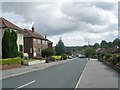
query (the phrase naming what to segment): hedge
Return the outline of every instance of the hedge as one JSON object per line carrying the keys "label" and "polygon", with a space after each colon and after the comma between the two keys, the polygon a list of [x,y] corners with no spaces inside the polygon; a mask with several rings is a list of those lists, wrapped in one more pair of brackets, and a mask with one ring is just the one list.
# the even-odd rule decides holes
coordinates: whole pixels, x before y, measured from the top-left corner
{"label": "hedge", "polygon": [[21,64],[21,58],[19,57],[15,57],[17,58],[10,58],[4,59],[0,59],[0,65],[6,65],[17,64]]}
{"label": "hedge", "polygon": [[61,56],[52,56],[51,55],[50,60],[54,61],[57,60],[61,60]]}
{"label": "hedge", "polygon": [[68,56],[65,54],[64,54],[61,56],[63,60],[66,60]]}

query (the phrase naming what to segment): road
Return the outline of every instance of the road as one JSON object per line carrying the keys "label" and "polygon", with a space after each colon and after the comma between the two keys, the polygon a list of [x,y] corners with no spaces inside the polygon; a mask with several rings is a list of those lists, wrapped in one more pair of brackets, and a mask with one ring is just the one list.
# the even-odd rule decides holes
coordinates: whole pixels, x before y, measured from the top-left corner
{"label": "road", "polygon": [[81,75],[84,68],[87,62],[87,60],[85,59],[81,59],[77,58],[75,59],[74,59],[70,61],[65,62],[65,63],[53,66],[42,70],[34,71],[30,73],[24,74],[17,76],[5,79],[2,80],[2,87],[5,88],[14,88],[16,90],[20,88],[75,88],[76,85],[80,76]]}

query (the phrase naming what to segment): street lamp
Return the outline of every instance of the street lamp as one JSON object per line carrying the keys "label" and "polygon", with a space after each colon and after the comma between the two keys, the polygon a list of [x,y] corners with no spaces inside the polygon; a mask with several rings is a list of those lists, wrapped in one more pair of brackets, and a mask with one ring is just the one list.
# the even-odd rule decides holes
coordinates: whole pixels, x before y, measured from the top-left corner
{"label": "street lamp", "polygon": [[[88,48],[90,44],[89,45],[89,41],[84,41],[88,43]],[[88,56],[88,60],[90,60],[89,54]]]}

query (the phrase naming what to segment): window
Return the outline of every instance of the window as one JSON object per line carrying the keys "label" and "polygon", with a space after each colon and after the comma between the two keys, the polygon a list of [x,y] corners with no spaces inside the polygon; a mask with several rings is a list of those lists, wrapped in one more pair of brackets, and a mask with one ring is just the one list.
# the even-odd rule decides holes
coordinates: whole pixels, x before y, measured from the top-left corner
{"label": "window", "polygon": [[40,48],[38,48],[38,53],[40,53]]}
{"label": "window", "polygon": [[23,45],[19,45],[19,51],[23,51]]}
{"label": "window", "polygon": [[30,53],[32,53],[32,48],[30,48]]}
{"label": "window", "polygon": [[36,43],[36,39],[33,39],[33,42]]}
{"label": "window", "polygon": [[45,42],[46,41],[42,40],[42,44],[45,44]]}
{"label": "window", "polygon": [[41,43],[41,40],[39,39],[36,41],[39,43]]}
{"label": "window", "polygon": [[36,48],[33,48],[34,52],[35,54],[36,52]]}
{"label": "window", "polygon": [[47,45],[47,40],[46,43]]}

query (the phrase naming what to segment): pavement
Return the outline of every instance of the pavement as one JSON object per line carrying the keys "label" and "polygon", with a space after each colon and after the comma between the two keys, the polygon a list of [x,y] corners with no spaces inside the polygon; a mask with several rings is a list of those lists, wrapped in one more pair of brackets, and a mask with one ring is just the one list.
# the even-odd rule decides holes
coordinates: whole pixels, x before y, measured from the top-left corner
{"label": "pavement", "polygon": [[118,84],[119,77],[118,72],[112,69],[106,65],[101,62],[100,62],[96,59],[92,59],[89,61],[88,62],[82,74],[80,80],[79,78],[79,83],[77,87],[78,88],[118,88],[119,84],[118,86],[119,82]]}
{"label": "pavement", "polygon": [[77,58],[75,59],[69,60],[63,63],[56,65],[55,65],[51,67],[40,70],[35,71],[24,74],[19,75],[14,77],[7,78],[2,80],[2,87],[5,88],[11,88],[15,90],[22,88],[75,88],[76,84],[78,81],[78,80],[82,73],[87,62],[87,60],[85,59],[81,59]]}

